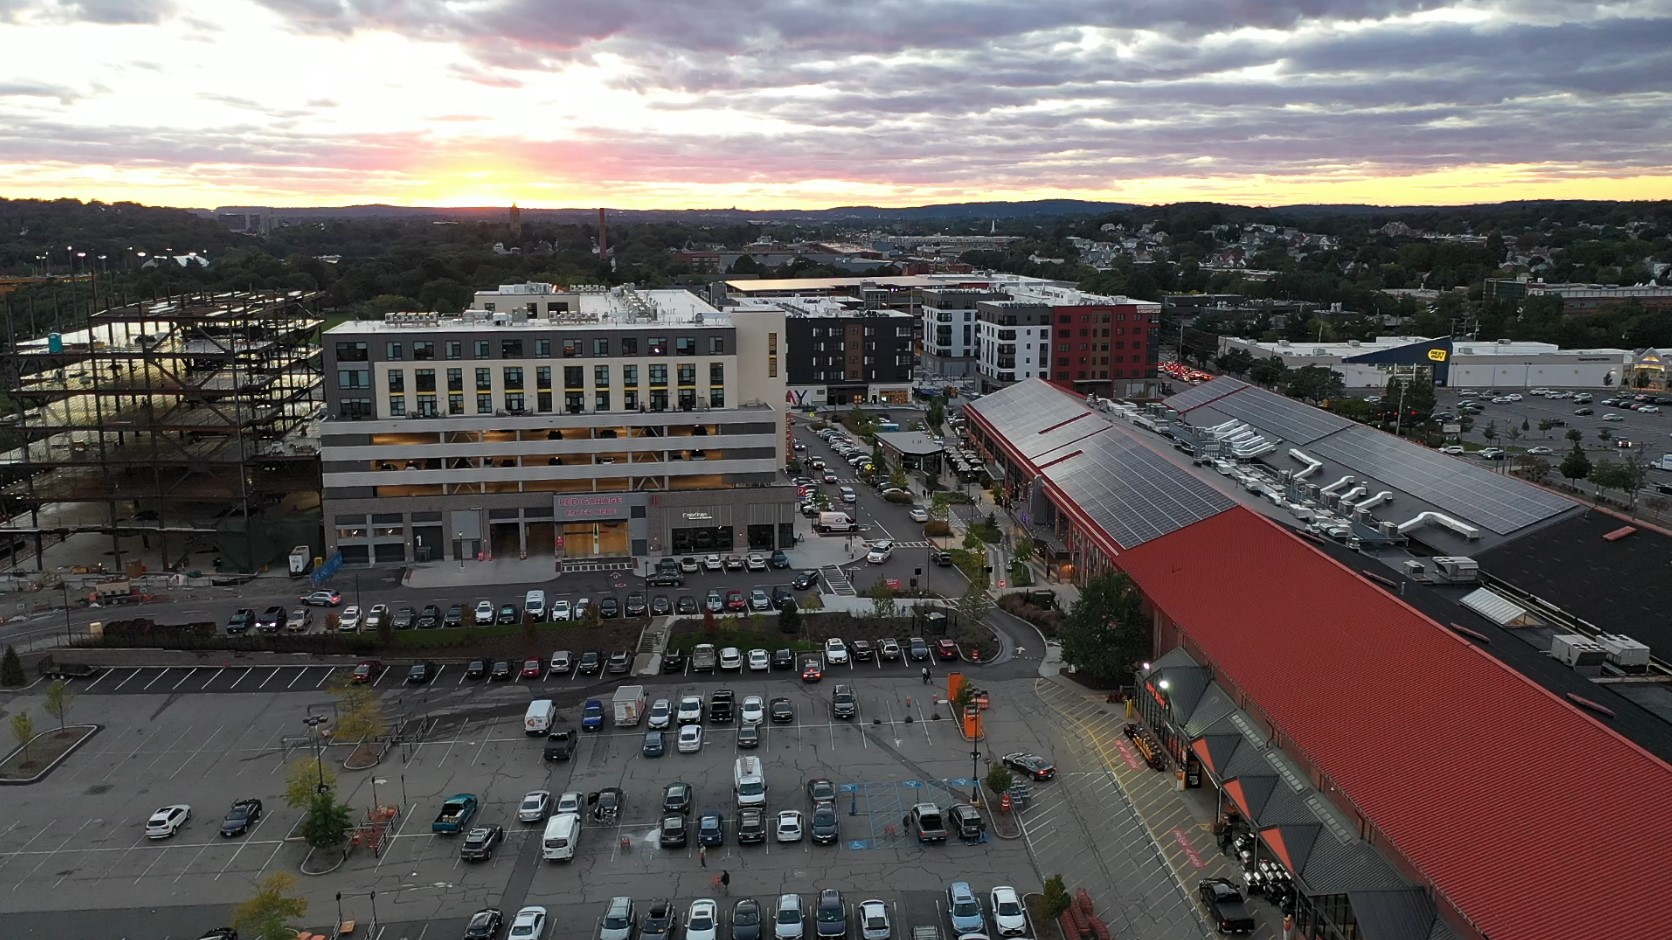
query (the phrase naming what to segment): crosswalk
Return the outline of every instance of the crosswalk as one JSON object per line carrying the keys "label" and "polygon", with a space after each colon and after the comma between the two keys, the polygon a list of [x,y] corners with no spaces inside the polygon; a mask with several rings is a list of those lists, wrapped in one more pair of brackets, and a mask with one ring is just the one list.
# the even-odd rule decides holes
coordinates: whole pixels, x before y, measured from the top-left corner
{"label": "crosswalk", "polygon": [[826,584],[834,594],[841,596],[857,596],[857,591],[847,576],[846,569],[841,566],[833,565],[827,565],[820,569],[821,576]]}

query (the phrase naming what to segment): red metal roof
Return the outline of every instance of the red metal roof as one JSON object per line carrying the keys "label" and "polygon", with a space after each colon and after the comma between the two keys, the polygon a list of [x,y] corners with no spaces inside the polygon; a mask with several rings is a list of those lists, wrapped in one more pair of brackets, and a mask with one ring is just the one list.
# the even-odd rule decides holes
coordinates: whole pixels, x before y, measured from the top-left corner
{"label": "red metal roof", "polygon": [[1284,746],[1310,760],[1430,884],[1491,940],[1594,940],[1672,935],[1664,907],[1649,900],[1672,865],[1667,813],[1672,812],[1672,767],[1481,651],[1274,523],[1240,506],[1125,552],[1118,560],[1156,605],[1187,634],[1219,675],[1247,693],[1285,739]]}

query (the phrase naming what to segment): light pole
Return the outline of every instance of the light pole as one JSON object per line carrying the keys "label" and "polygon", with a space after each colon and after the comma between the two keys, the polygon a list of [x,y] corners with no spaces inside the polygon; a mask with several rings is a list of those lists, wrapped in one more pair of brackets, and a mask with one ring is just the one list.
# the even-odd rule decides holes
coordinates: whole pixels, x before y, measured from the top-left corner
{"label": "light pole", "polygon": [[972,804],[979,803],[981,780],[978,768],[980,753],[981,727],[981,717],[978,706],[972,698],[967,708],[973,713],[973,733],[971,737],[972,751]]}
{"label": "light pole", "polygon": [[323,715],[312,715],[304,719],[304,723],[309,727],[313,738],[316,760],[316,768],[318,775],[317,793],[323,794],[327,792],[327,787],[323,778],[323,757],[321,747],[322,736],[320,728],[328,719]]}
{"label": "light pole", "polygon": [[68,596],[67,581],[60,580],[60,584],[64,607],[64,623],[66,634],[66,645],[70,644],[73,638],[70,615],[70,604]]}
{"label": "light pole", "polygon": [[465,566],[465,557],[462,531],[456,532],[457,550],[459,557],[459,565],[462,570]]}
{"label": "light pole", "polygon": [[374,803],[373,808],[374,814],[381,808],[377,793],[377,789],[378,785],[387,783],[387,779],[374,776],[371,778],[373,799]]}

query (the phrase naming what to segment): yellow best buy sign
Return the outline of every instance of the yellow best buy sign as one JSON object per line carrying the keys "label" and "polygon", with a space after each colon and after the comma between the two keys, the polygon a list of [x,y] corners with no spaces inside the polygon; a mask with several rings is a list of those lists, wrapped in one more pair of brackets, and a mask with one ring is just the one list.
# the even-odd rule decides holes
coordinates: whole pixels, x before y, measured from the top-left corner
{"label": "yellow best buy sign", "polygon": [[1448,354],[1447,350],[1440,348],[1427,350],[1427,356],[1431,361],[1438,362],[1444,362],[1448,359]]}

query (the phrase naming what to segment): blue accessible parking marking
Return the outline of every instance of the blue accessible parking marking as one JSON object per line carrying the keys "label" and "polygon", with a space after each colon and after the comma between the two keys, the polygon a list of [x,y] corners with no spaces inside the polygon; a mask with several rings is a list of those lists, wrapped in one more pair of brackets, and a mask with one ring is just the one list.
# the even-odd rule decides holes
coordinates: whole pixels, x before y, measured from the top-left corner
{"label": "blue accessible parking marking", "polygon": [[853,850],[859,850],[868,849],[872,847],[871,841],[867,840],[850,840],[847,844],[848,849]]}

